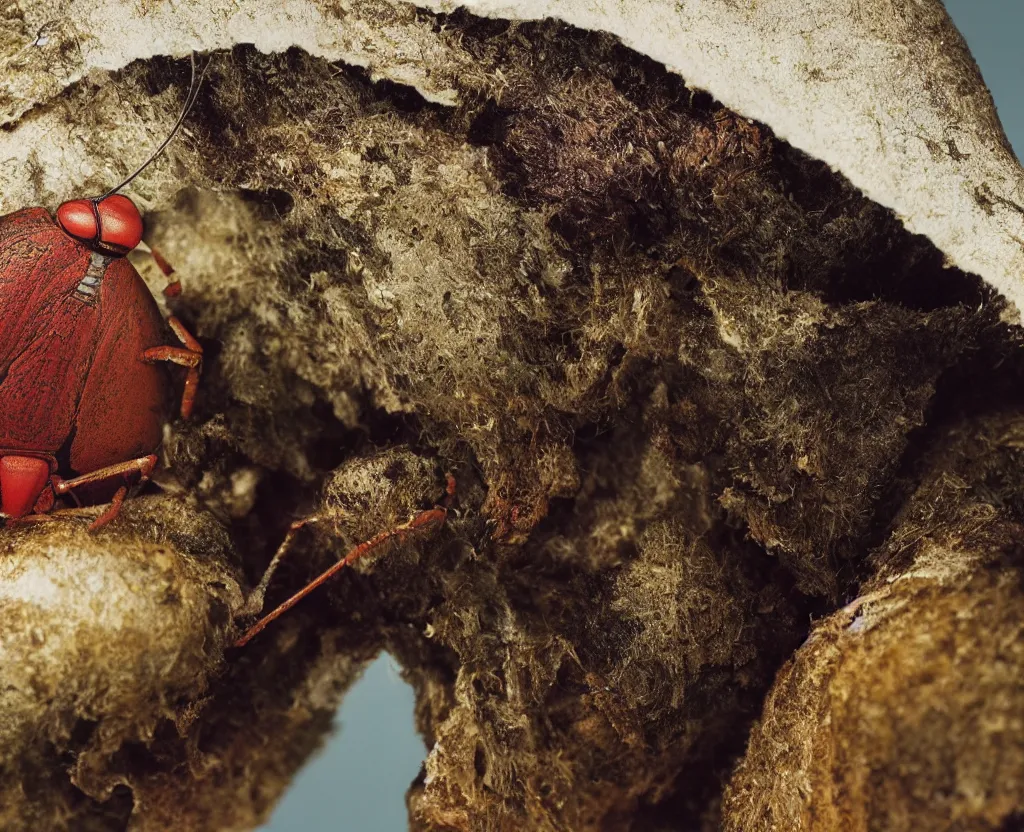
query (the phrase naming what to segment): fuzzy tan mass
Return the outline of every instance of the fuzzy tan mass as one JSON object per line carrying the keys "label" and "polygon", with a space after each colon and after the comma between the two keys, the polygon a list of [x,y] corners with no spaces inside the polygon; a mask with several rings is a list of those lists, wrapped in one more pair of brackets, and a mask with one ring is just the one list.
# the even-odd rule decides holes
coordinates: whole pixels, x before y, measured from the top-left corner
{"label": "fuzzy tan mass", "polygon": [[[871,169],[890,191],[835,156],[834,130],[861,136],[849,95],[874,81],[827,82],[805,61],[817,99],[792,82],[794,52],[780,81],[754,49],[750,66],[722,59],[696,74],[687,50],[667,69],[654,46],[698,36],[682,3],[648,46],[552,20],[525,22],[381,3],[286,3],[261,3],[9,4],[0,23],[0,190],[5,210],[105,191],[163,140],[186,100],[192,49],[205,82],[176,142],[127,192],[144,209],[148,239],[175,267],[185,292],[164,304],[201,339],[206,358],[195,418],[167,426],[156,483],[104,532],[91,536],[81,515],[0,530],[0,601],[2,666],[4,829],[256,829],[326,734],[343,693],[381,649],[395,654],[414,688],[426,762],[407,799],[414,830],[901,830],[916,815],[938,828],[1011,829],[1021,816],[1018,529],[1024,520],[1019,441],[1024,372],[1012,301],[1009,194],[994,177],[987,210],[939,142],[929,218],[960,212],[987,259],[973,260],[921,218],[907,131],[880,129],[888,150]],[[383,548],[342,573],[240,650],[228,646],[247,623],[246,600],[294,520],[312,515],[270,586],[268,605],[282,601],[357,543],[441,501],[448,471],[458,483],[448,520]],[[933,113],[958,80],[935,66],[972,65],[942,21],[927,41],[938,63],[920,65],[935,96],[921,103],[909,75],[901,94]],[[965,96],[979,122],[970,164],[993,164],[1003,140],[981,90]],[[721,30],[735,57],[779,4]],[[560,3],[562,18],[598,28],[613,6],[572,17]],[[163,279],[147,255],[131,257],[157,293]],[[799,121],[810,101],[851,116]],[[843,49],[870,63],[855,37]]]}

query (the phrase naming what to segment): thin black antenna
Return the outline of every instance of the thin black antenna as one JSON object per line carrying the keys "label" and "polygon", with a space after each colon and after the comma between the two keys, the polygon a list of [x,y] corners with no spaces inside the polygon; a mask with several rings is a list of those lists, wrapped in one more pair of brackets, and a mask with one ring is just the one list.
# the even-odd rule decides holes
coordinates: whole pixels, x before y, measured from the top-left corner
{"label": "thin black antenna", "polygon": [[195,53],[191,54],[191,75],[189,89],[182,112],[167,137],[148,159],[127,178],[115,187],[96,199],[103,199],[116,193],[129,184],[163,153],[180,130],[188,114],[198,99],[198,94],[207,70],[210,65],[209,61],[197,80]]}

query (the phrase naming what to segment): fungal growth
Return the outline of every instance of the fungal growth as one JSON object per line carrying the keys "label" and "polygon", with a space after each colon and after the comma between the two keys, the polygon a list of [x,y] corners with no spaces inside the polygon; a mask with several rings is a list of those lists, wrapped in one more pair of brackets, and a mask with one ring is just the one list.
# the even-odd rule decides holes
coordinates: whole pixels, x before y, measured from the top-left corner
{"label": "fungal growth", "polygon": [[[85,530],[103,508],[1,530],[0,827],[7,829],[257,829],[327,734],[343,693],[382,649],[395,656],[415,690],[425,766],[407,795],[412,830],[733,830],[1010,829],[1024,810],[1022,600],[1021,331],[1004,299],[832,169],[615,38],[557,23],[492,20],[383,2],[335,7],[295,0],[276,40],[250,41],[271,5],[132,11],[131,27],[162,26],[161,50],[187,57],[137,58],[80,20],[52,30],[53,44],[29,50],[44,23],[25,5],[0,53],[12,61],[0,160],[33,138],[33,163],[0,170],[7,208],[62,204],[53,233],[84,250],[67,291],[88,294],[94,261],[130,247],[136,227],[122,195],[75,199],[105,189],[133,147],[158,145],[194,101],[178,140],[131,185],[160,262],[136,252],[110,261],[100,286],[128,259],[153,286],[173,271],[186,290],[161,301],[202,351],[203,377],[157,437],[163,466],[98,534]],[[132,413],[93,422],[70,409],[48,452],[60,464]],[[268,612],[326,573],[332,576],[260,632],[249,632],[263,589]],[[918,4],[913,28],[960,48],[941,9]],[[954,52],[963,76],[936,75],[932,92],[974,89],[968,55]],[[0,436],[45,423],[0,407]],[[345,552],[398,528],[381,546],[339,569]],[[199,44],[208,70],[199,91],[187,55]],[[89,71],[74,43],[88,43],[108,62]],[[80,144],[46,145],[73,127]],[[57,56],[73,63],[55,90]],[[449,471],[458,490],[442,498]]]}

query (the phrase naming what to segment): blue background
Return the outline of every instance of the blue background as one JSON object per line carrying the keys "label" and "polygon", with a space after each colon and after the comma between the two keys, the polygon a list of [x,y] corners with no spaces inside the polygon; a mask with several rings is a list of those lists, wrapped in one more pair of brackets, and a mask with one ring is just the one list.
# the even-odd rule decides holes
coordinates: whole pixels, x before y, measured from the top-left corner
{"label": "blue background", "polygon": [[[361,680],[349,693],[338,716],[339,729],[325,749],[301,773],[265,828],[266,832],[400,832],[408,827],[404,793],[418,772],[426,750],[413,728],[413,691],[401,680],[390,658],[382,655],[370,666]],[[947,0],[946,7],[967,41],[994,96],[1002,122],[1019,158],[1024,150],[1024,103],[1020,94],[1024,80],[1024,3],[1019,0]]]}
{"label": "blue background", "polygon": [[418,773],[426,751],[424,744],[414,729],[412,688],[401,679],[394,661],[386,653],[376,659],[346,697],[338,716],[339,729],[322,754],[307,765],[277,808],[265,830],[271,832],[400,832],[407,829],[406,790]]}

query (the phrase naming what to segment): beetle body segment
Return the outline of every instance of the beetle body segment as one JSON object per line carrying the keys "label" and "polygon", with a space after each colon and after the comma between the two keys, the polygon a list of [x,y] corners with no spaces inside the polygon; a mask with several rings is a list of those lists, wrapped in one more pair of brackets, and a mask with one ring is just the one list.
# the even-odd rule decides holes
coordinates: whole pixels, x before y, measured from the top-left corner
{"label": "beetle body segment", "polygon": [[35,457],[9,455],[0,458],[0,497],[4,514],[20,518],[34,509],[50,478],[51,466],[47,460]]}
{"label": "beetle body segment", "polygon": [[[143,361],[144,351],[167,343],[166,325],[148,288],[128,260],[99,251],[68,235],[43,208],[30,208],[0,218],[0,496],[5,514],[19,516],[34,508],[20,492],[36,481],[38,474],[29,475],[30,462],[3,463],[7,457],[45,460],[54,474],[69,478],[150,453],[160,444],[162,426],[170,414],[170,379],[165,365]],[[10,486],[19,492],[19,496],[3,494],[5,469]],[[100,488],[87,496],[94,499],[113,490]]]}

